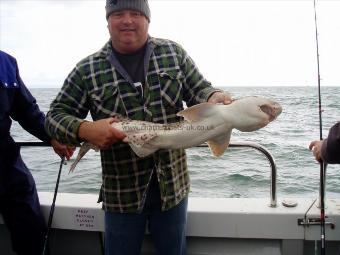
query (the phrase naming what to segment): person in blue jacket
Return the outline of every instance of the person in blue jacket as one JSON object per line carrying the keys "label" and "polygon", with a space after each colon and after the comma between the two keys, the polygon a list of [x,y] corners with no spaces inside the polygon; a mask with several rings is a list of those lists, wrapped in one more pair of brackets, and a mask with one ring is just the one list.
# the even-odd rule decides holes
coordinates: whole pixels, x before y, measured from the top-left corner
{"label": "person in blue jacket", "polygon": [[66,157],[68,159],[73,155],[74,148],[59,143],[55,140],[51,140],[45,131],[44,126],[45,117],[44,113],[40,111],[35,99],[26,87],[20,77],[16,59],[4,52],[0,50],[0,213],[3,217],[5,223],[10,232],[12,245],[12,249],[19,255],[37,255],[42,254],[46,224],[42,214],[35,184],[33,177],[21,158],[20,152],[20,148],[14,141],[10,134],[10,130],[12,119],[18,121],[21,126],[30,133],[41,140],[46,142],[50,142],[54,150],[58,155]]}
{"label": "person in blue jacket", "polygon": [[339,122],[335,124],[334,124],[329,131],[328,137],[326,139],[319,141],[321,140],[316,140],[311,142],[309,146],[309,149],[313,151],[314,156],[317,161],[321,162],[321,161],[328,164],[340,164],[340,122]]}

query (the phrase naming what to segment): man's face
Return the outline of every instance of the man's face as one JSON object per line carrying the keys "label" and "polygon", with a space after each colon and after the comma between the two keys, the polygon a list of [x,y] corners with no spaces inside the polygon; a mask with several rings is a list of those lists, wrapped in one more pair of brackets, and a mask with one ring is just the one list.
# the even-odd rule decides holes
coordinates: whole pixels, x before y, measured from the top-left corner
{"label": "man's face", "polygon": [[108,27],[114,49],[123,54],[129,54],[134,52],[143,47],[147,40],[148,36],[148,30],[149,24],[148,20],[144,15],[137,11],[129,10],[125,10],[121,11],[118,11],[111,14],[108,19]]}

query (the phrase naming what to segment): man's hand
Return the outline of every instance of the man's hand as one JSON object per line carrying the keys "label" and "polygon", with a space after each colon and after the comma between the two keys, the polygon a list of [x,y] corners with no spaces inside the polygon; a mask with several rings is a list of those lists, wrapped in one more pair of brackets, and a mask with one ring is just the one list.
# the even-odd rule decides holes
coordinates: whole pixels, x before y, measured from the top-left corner
{"label": "man's hand", "polygon": [[229,104],[233,101],[231,97],[228,93],[217,91],[219,92],[214,92],[210,97],[208,101],[208,102],[217,104],[220,103],[225,104],[225,105]]}
{"label": "man's hand", "polygon": [[315,158],[318,162],[322,162],[321,154],[321,150],[323,142],[322,139],[320,142],[320,140],[318,141],[312,141],[309,146],[309,149],[313,151],[313,154]]}
{"label": "man's hand", "polygon": [[67,160],[69,160],[72,156],[76,148],[74,147],[76,146],[71,146],[62,144],[57,141],[58,140],[52,139],[51,142],[51,144],[56,154],[57,154],[61,157],[66,157]]}
{"label": "man's hand", "polygon": [[97,146],[100,149],[107,149],[113,144],[124,139],[126,135],[119,130],[112,127],[111,124],[116,120],[113,118],[108,118],[106,119],[102,119],[97,121],[91,122],[86,121],[81,124],[78,131],[78,137]]}

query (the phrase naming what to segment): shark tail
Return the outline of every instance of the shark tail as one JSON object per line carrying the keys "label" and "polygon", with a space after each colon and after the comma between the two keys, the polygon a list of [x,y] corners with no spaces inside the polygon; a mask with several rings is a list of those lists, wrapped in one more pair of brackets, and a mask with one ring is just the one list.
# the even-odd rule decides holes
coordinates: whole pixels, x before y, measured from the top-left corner
{"label": "shark tail", "polygon": [[76,166],[81,159],[90,149],[94,149],[94,150],[98,151],[98,148],[92,144],[85,142],[81,145],[81,146],[79,150],[78,154],[75,160],[72,164],[70,168],[69,173],[73,172]]}

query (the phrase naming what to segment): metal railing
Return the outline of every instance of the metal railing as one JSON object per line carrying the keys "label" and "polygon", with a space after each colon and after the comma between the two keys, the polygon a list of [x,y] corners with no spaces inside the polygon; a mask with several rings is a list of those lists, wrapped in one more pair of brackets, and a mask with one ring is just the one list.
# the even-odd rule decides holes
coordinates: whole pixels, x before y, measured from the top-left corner
{"label": "metal railing", "polygon": [[[277,176],[277,170],[274,158],[266,148],[258,144],[254,143],[231,143],[230,142],[229,147],[244,148],[251,148],[256,150],[260,152],[266,157],[270,164],[271,169],[270,184],[270,202],[269,206],[272,207],[276,207],[277,205],[277,194],[276,190],[277,184],[276,186]],[[208,147],[208,145],[207,144],[203,144],[199,146],[196,147]]]}
{"label": "metal railing", "polygon": [[[256,150],[260,152],[266,157],[270,164],[271,169],[270,184],[270,202],[269,206],[272,207],[276,207],[277,205],[277,194],[276,190],[277,184],[276,186],[277,176],[277,170],[274,158],[273,157],[267,149],[260,145],[255,143],[232,143],[228,145],[230,146],[228,147],[242,148],[251,148]],[[43,146],[51,146],[47,143],[41,142],[18,142],[16,143],[20,146],[32,146],[36,147]],[[208,147],[207,143],[201,145],[196,147]]]}

